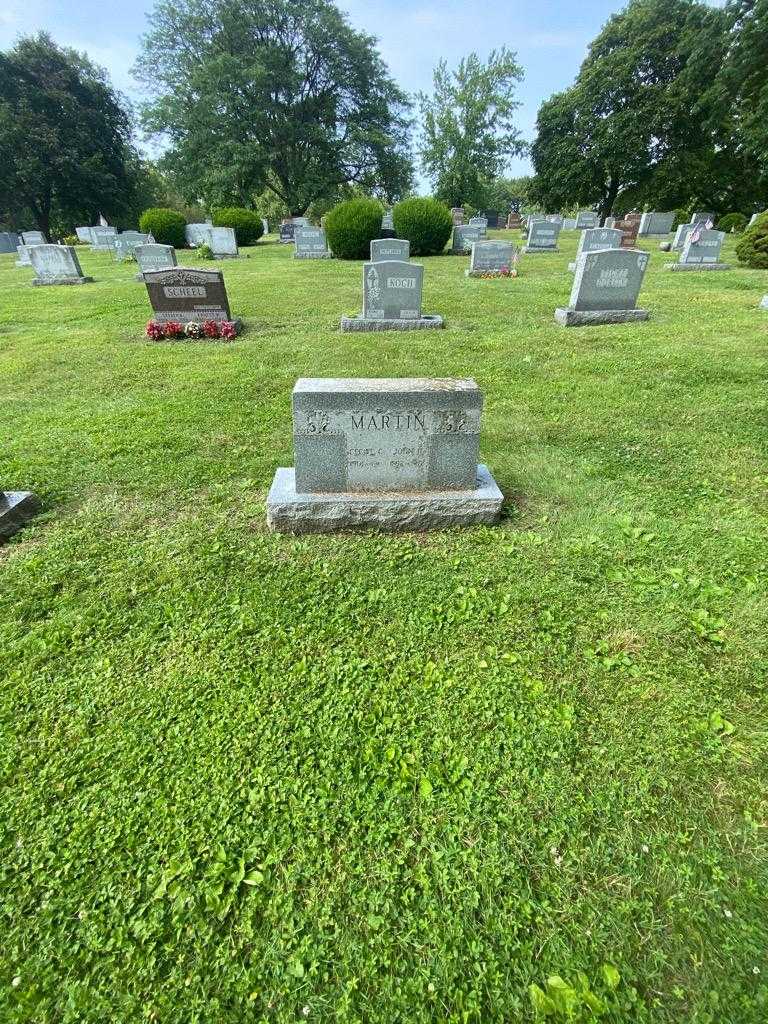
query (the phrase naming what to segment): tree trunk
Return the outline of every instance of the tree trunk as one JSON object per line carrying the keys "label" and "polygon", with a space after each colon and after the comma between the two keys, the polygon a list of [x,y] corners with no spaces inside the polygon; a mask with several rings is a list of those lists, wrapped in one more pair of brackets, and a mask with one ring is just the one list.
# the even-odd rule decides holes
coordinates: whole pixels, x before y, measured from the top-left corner
{"label": "tree trunk", "polygon": [[612,208],[618,194],[620,186],[619,178],[611,176],[607,189],[600,203],[598,213],[601,221],[606,217],[611,215]]}

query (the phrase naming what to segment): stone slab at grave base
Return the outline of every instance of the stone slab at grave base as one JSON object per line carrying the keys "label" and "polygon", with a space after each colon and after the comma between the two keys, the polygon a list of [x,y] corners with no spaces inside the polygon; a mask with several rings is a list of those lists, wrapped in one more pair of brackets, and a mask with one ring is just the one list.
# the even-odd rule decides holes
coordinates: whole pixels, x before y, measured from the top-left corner
{"label": "stone slab at grave base", "polygon": [[420,531],[458,526],[493,525],[500,519],[503,496],[486,465],[477,465],[477,487],[471,490],[388,493],[374,492],[297,494],[295,486],[295,470],[291,468],[278,468],[267,498],[267,519],[270,529],[283,533],[322,533],[347,530]]}
{"label": "stone slab at grave base", "polygon": [[299,260],[318,259],[325,260],[333,258],[332,252],[303,252],[294,254],[293,258]]}
{"label": "stone slab at grave base", "polygon": [[760,308],[762,308],[768,310],[768,295],[764,295],[760,303]]}
{"label": "stone slab at grave base", "polygon": [[560,252],[559,248],[545,248],[524,246],[521,250],[523,254],[554,253],[558,253]]}
{"label": "stone slab at grave base", "polygon": [[620,323],[649,320],[650,315],[649,311],[644,309],[602,310],[589,311],[566,308],[557,308],[554,315],[555,321],[559,324],[567,327]]}
{"label": "stone slab at grave base", "polygon": [[682,263],[678,262],[665,264],[665,269],[676,271],[725,271],[731,269],[731,265],[720,263],[695,264],[691,263]]}
{"label": "stone slab at grave base", "polygon": [[80,285],[94,282],[94,278],[89,276],[81,277],[62,277],[36,278],[31,281],[33,286],[66,285]]}
{"label": "stone slab at grave base", "polygon": [[404,319],[365,319],[361,316],[355,317],[342,317],[341,322],[341,332],[411,331],[433,329],[439,329],[444,327],[444,319],[438,315],[429,316],[424,315],[418,318]]}
{"label": "stone slab at grave base", "polygon": [[8,538],[18,531],[40,511],[41,506],[35,495],[30,492],[0,492],[0,540]]}

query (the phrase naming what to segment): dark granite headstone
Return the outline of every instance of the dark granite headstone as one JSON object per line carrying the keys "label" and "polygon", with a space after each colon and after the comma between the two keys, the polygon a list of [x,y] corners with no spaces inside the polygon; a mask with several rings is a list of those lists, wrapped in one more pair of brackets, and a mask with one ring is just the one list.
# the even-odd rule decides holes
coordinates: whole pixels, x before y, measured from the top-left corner
{"label": "dark granite headstone", "polygon": [[184,324],[191,321],[201,322],[206,320],[223,321],[232,321],[229,303],[222,272],[218,270],[177,267],[170,269],[151,270],[143,273],[153,313],[153,319],[159,323],[176,322]]}
{"label": "dark granite headstone", "polygon": [[285,221],[281,223],[279,230],[279,241],[283,244],[289,244],[294,242],[295,226],[291,221]]}
{"label": "dark granite headstone", "polygon": [[6,492],[0,491],[0,540],[7,539],[19,530],[40,511],[40,503],[33,493],[16,491]]}

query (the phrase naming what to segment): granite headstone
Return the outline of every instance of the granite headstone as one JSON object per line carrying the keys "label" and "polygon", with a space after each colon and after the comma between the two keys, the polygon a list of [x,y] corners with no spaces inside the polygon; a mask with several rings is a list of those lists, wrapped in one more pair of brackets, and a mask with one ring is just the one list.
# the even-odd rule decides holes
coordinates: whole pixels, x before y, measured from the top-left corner
{"label": "granite headstone", "polygon": [[75,248],[71,246],[48,244],[40,244],[29,247],[28,251],[32,265],[36,273],[36,277],[31,283],[36,286],[53,285],[78,285],[92,282],[94,278],[83,275]]}
{"label": "granite headstone", "polygon": [[328,246],[324,229],[310,226],[300,226],[295,228],[294,235],[295,248],[294,259],[330,259],[332,254]]}
{"label": "granite headstone", "polygon": [[575,228],[577,230],[597,227],[599,223],[599,219],[596,212],[589,210],[582,210],[577,213]]}
{"label": "granite headstone", "polygon": [[410,240],[391,238],[384,239],[373,239],[370,244],[370,258],[371,262],[379,262],[385,260],[389,260],[408,261],[410,257]]}
{"label": "granite headstone", "polygon": [[22,242],[25,246],[29,246],[43,244],[47,244],[47,240],[45,234],[40,231],[29,231],[25,232],[22,232]]}
{"label": "granite headstone", "polygon": [[614,323],[648,319],[648,311],[636,308],[637,299],[650,257],[646,252],[618,249],[605,249],[583,253],[577,260],[576,272],[568,307],[555,310],[555,321],[565,326],[591,325],[605,323]]}
{"label": "granite headstone", "polygon": [[144,273],[148,271],[171,268],[177,266],[177,259],[175,250],[173,246],[155,243],[147,243],[136,245],[134,251],[140,270],[136,277],[136,281],[144,281]]}
{"label": "granite headstone", "polygon": [[359,317],[342,317],[341,325],[342,331],[413,330],[442,327],[444,322],[440,316],[427,316],[422,314],[422,297],[424,266],[410,262],[387,259],[363,264],[363,311]]}
{"label": "granite headstone", "polygon": [[184,324],[193,321],[202,322],[206,320],[223,321],[232,321],[229,303],[222,271],[213,269],[197,269],[178,267],[168,269],[148,270],[143,273],[155,321],[161,324],[171,321]]}
{"label": "granite headstone", "polygon": [[480,226],[470,225],[455,225],[453,231],[451,250],[452,255],[470,253],[472,244],[485,236]]}
{"label": "granite headstone", "polygon": [[0,491],[0,540],[6,540],[19,530],[40,511],[40,504],[34,493],[22,491]]}
{"label": "granite headstone", "polygon": [[470,267],[464,272],[468,276],[508,276],[514,264],[516,250],[514,245],[510,242],[491,240],[479,240],[472,245]]}
{"label": "granite headstone", "polygon": [[684,242],[678,263],[666,264],[667,269],[677,271],[708,270],[730,270],[730,265],[719,261],[725,233],[720,231],[704,229],[699,222],[693,224]]}
{"label": "granite headstone", "polygon": [[[594,228],[582,230],[577,248],[576,261],[582,253],[604,249],[612,249],[621,247],[622,232],[618,229],[606,228]],[[569,270],[574,271],[576,267],[576,262],[569,263]]]}
{"label": "granite headstone", "polygon": [[534,220],[529,222],[529,226],[526,246],[522,249],[524,253],[530,254],[544,252],[558,252],[558,239],[560,231],[560,225],[556,222],[551,222],[547,220]]}

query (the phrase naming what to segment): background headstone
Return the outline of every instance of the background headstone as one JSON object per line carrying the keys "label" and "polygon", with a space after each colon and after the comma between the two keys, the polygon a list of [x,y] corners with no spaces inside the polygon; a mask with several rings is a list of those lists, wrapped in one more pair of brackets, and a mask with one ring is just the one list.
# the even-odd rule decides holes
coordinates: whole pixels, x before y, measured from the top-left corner
{"label": "background headstone", "polygon": [[312,532],[364,526],[388,529],[416,529],[497,521],[503,498],[486,467],[477,465],[483,396],[473,380],[434,380],[416,379],[300,379],[293,390],[293,433],[296,469],[278,469],[267,500],[268,521],[271,528],[293,532]]}
{"label": "background headstone", "polygon": [[19,245],[17,248],[17,259],[15,265],[17,267],[27,267],[32,265],[29,253],[30,246],[26,245]]}
{"label": "background headstone", "polygon": [[729,265],[719,261],[723,242],[725,238],[725,233],[720,231],[703,229],[700,222],[692,225],[685,239],[678,263],[667,264],[667,269],[682,270],[688,269],[709,270],[722,270],[729,269]]}
{"label": "background headstone", "polygon": [[265,236],[269,234],[269,226],[268,222],[266,218],[262,218],[262,222],[263,234]]}
{"label": "background headstone", "polygon": [[298,259],[326,259],[331,258],[332,254],[329,250],[324,229],[310,226],[300,226],[295,228],[294,234],[295,250],[294,257]]}
{"label": "background headstone", "polygon": [[597,227],[599,222],[598,216],[596,212],[589,210],[582,210],[577,212],[575,230]]}
{"label": "background headstone", "polygon": [[144,271],[173,268],[178,264],[175,250],[173,246],[154,243],[137,244],[134,251],[140,270],[136,280],[144,281]]}
{"label": "background headstone", "polygon": [[21,491],[0,492],[0,540],[6,540],[20,529],[40,511],[40,504],[34,493]]}
{"label": "background headstone", "polygon": [[465,211],[463,207],[455,207],[450,209],[454,226],[459,226],[464,224],[465,218]]}
{"label": "background headstone", "polygon": [[555,321],[567,326],[648,319],[648,311],[636,309],[637,299],[650,257],[646,252],[617,249],[605,249],[584,253],[578,258],[575,276],[568,307],[555,310]]}
{"label": "background headstone", "polygon": [[0,232],[0,253],[4,254],[16,252],[19,245],[22,244],[19,236],[13,232]]}
{"label": "background headstone", "polygon": [[223,321],[232,321],[229,303],[222,272],[214,269],[199,269],[177,267],[170,269],[144,271],[144,278],[155,321],[162,324],[170,321],[184,324],[193,321],[201,322],[206,320]]}
{"label": "background headstone", "polygon": [[28,251],[32,265],[36,273],[36,277],[31,283],[36,286],[45,285],[74,285],[92,282],[93,278],[83,276],[78,257],[74,247],[50,244],[40,244],[29,247]]}
{"label": "background headstone", "polygon": [[209,225],[207,228],[207,235],[205,243],[210,247],[215,258],[219,259],[224,258],[233,258],[238,257],[239,253],[234,229],[230,227],[217,227]]}
{"label": "background headstone", "polygon": [[410,257],[410,244],[409,240],[390,238],[384,239],[375,239],[370,242],[370,258],[371,262],[379,262],[383,260],[389,260],[408,261]]}
{"label": "background headstone", "polygon": [[692,215],[691,222],[694,224],[712,222],[714,222],[715,218],[714,212],[708,212],[696,212]]}
{"label": "background headstone", "polygon": [[83,226],[81,227],[76,227],[75,229],[78,240],[83,243],[92,243],[91,227]]}
{"label": "background headstone", "polygon": [[621,247],[622,232],[618,229],[604,228],[584,229],[580,235],[575,262],[569,264],[569,270],[575,270],[578,257],[584,252],[596,251],[602,249],[617,249]]}
{"label": "background headstone", "polygon": [[114,259],[119,262],[124,260],[133,255],[137,246],[149,243],[151,239],[148,234],[130,230],[118,234],[115,238],[113,247]]}
{"label": "background headstone", "polygon": [[611,228],[615,227],[616,218],[612,216],[607,216],[604,221],[604,225],[603,226],[607,228]]}
{"label": "background headstone", "polygon": [[561,226],[557,223],[544,220],[533,220],[529,225],[527,243],[523,250],[524,253],[547,252],[558,252],[557,244]]}
{"label": "background headstone", "polygon": [[451,250],[452,254],[462,254],[469,253],[474,242],[481,239],[484,235],[483,229],[479,226],[473,225],[454,225]]}
{"label": "background headstone", "polygon": [[625,217],[626,218],[614,220],[614,227],[622,232],[621,247],[627,249],[634,249],[637,239],[639,227],[639,218],[631,217],[633,218]]}
{"label": "background headstone", "polygon": [[45,234],[39,231],[29,231],[25,232],[22,232],[22,241],[24,245],[28,246],[42,244],[46,244],[47,240]]}
{"label": "background headstone", "polygon": [[479,240],[472,245],[470,267],[465,273],[469,276],[479,276],[485,273],[499,273],[512,270],[515,254],[515,246],[509,242],[493,240]]}
{"label": "background headstone", "polygon": [[657,236],[666,235],[671,232],[675,217],[675,212],[654,212],[646,212],[642,215],[638,231],[639,236]]}
{"label": "background headstone", "polygon": [[492,229],[497,229],[499,225],[499,214],[497,210],[485,210],[482,215],[486,220],[486,227]]}
{"label": "background headstone", "polygon": [[563,230],[576,230],[576,218],[564,218],[562,226]]}
{"label": "background headstone", "polygon": [[91,240],[91,249],[94,251],[111,251],[114,247],[117,231],[115,227],[106,225],[97,225],[90,228]]}
{"label": "background headstone", "polygon": [[296,229],[294,224],[290,221],[283,221],[280,226],[279,231],[279,239],[280,243],[285,244],[293,243],[295,231]]}
{"label": "background headstone", "polygon": [[208,244],[208,230],[212,226],[206,223],[197,222],[187,224],[185,228],[185,237],[187,244],[191,247],[196,247],[203,244]]}

